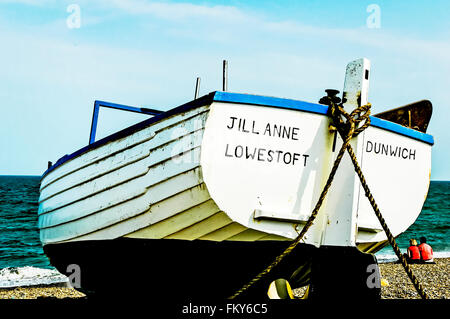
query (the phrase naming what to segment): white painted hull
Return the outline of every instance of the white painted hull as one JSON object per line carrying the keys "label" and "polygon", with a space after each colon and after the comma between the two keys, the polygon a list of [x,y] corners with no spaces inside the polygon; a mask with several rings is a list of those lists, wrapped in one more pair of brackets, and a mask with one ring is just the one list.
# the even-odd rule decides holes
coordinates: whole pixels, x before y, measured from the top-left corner
{"label": "white painted hull", "polygon": [[[131,134],[91,149],[65,162],[47,173],[42,179],[38,223],[43,244],[123,238],[203,240],[212,241],[230,241],[291,240],[297,236],[313,208],[327,178],[340,144],[339,137],[333,149],[334,134],[329,131],[330,120],[326,115],[298,110],[214,101],[208,104],[166,117]],[[418,217],[427,194],[431,164],[431,145],[397,133],[372,126],[352,141],[368,183],[385,219],[395,236],[405,231]],[[348,211],[357,216],[357,225],[348,245],[355,243],[367,251],[375,251],[386,238],[366,199],[348,158],[344,158],[326,201],[304,242],[315,246],[330,245],[338,241],[338,233],[332,226],[340,221],[335,211]],[[414,159],[382,154],[369,147],[368,141],[414,151]],[[290,138],[279,138],[265,131],[268,123],[271,130],[275,124],[290,128]],[[238,119],[246,119],[246,126],[237,129]],[[232,117],[236,117],[235,126],[230,129]]]}
{"label": "white painted hull", "polygon": [[[212,197],[220,208],[228,214],[230,218],[249,228],[293,239],[297,236],[313,209],[323,188],[342,142],[339,137],[333,152],[333,134],[329,132],[330,119],[324,115],[298,111],[267,108],[253,105],[214,103],[211,108],[203,140],[201,165],[205,182]],[[364,174],[381,211],[394,236],[401,234],[415,221],[420,213],[428,192],[431,164],[431,145],[393,132],[371,126],[351,142]],[[317,246],[326,245],[337,245],[342,242],[340,229],[336,225],[341,221],[342,211],[355,214],[357,223],[353,235],[346,243],[349,247],[355,244],[365,250],[379,249],[386,237],[362,189],[349,157],[345,155],[328,195],[314,224],[305,237],[304,242]],[[299,128],[296,139],[269,137],[266,127],[274,123],[286,127]],[[242,130],[228,129],[231,117],[246,119],[246,133]],[[374,144],[394,149],[399,146],[406,150],[399,157],[400,147],[396,150],[398,156],[382,153],[379,146],[373,149]],[[278,151],[283,151],[277,161]],[[294,154],[299,154],[293,164]],[[243,154],[239,158],[242,146]],[[257,154],[253,157],[254,148]]]}

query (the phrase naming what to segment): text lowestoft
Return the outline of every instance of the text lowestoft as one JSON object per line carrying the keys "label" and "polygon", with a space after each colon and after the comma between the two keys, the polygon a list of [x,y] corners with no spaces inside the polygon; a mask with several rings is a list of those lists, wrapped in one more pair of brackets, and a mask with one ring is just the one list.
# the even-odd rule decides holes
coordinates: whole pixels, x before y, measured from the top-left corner
{"label": "text lowestoft", "polygon": [[[260,162],[279,163],[290,165],[303,164],[301,165],[306,166],[309,155],[275,149],[271,149],[245,145],[235,144],[229,144],[227,143],[225,147],[225,157],[252,160]],[[268,123],[259,127],[258,126],[255,120],[247,121],[245,118],[241,118],[230,116],[229,121],[226,126],[228,130],[232,130],[244,133],[266,136],[274,137],[282,139],[289,139],[295,141],[299,141],[300,130],[299,128],[290,126]]]}
{"label": "text lowestoft", "polygon": [[245,146],[240,145],[230,146],[230,144],[226,144],[225,153],[225,157],[231,157],[248,159],[262,162],[291,164],[294,165],[302,159],[303,166],[306,166],[309,155],[305,154],[287,152],[279,150],[276,150],[261,148]]}

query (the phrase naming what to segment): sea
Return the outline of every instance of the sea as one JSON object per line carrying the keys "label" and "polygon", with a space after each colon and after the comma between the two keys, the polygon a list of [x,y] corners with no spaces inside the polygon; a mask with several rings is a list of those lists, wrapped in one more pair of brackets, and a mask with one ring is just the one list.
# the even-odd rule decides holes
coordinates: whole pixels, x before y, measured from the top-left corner
{"label": "sea", "polygon": [[[63,284],[68,282],[68,278],[61,274],[52,266],[44,253],[39,237],[39,231],[37,227],[37,218],[40,176],[0,176],[0,288],[37,285]],[[450,257],[450,181],[431,181],[429,193],[421,213],[415,223],[404,233],[396,239],[402,251],[406,252],[410,238],[419,238],[424,235],[435,252],[435,257]],[[376,253],[378,262],[392,262],[398,259],[389,245]]]}

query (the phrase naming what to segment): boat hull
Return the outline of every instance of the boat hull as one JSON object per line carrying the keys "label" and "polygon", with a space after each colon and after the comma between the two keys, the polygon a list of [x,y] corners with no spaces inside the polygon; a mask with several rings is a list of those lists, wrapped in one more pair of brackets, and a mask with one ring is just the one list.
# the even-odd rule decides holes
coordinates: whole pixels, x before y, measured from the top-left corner
{"label": "boat hull", "polygon": [[[220,209],[232,219],[249,228],[292,239],[296,238],[311,214],[325,185],[342,142],[336,131],[330,130],[332,123],[326,112],[318,107],[305,105],[292,105],[290,109],[275,108],[246,104],[216,102],[211,104],[202,143],[201,164],[203,177],[210,194]],[[428,192],[431,168],[431,145],[382,126],[393,125],[397,129],[409,129],[372,117],[370,126],[350,142],[373,196],[394,236],[398,236],[414,223],[420,213]],[[385,240],[386,236],[369,203],[349,156],[345,153],[325,200],[312,226],[302,242],[314,245],[354,246],[359,245],[375,252]]]}
{"label": "boat hull", "polygon": [[[38,223],[42,244],[72,241],[105,240],[123,237],[154,239],[215,240],[291,240],[296,238],[312,211],[324,186],[342,140],[329,130],[331,122],[324,111],[284,109],[240,103],[213,102],[163,119],[120,139],[111,141],[84,153],[63,164],[44,176],[41,187]],[[407,229],[418,217],[428,192],[431,163],[431,145],[378,127],[371,126],[351,142],[373,194],[393,234],[397,236]],[[386,237],[367,200],[349,158],[345,156],[336,175],[326,200],[313,226],[303,241],[316,246],[325,245],[354,246],[358,244],[379,243],[385,241]]]}
{"label": "boat hull", "polygon": [[[146,121],[62,159],[45,173],[42,180],[38,216],[41,240],[52,264],[65,274],[70,264],[80,265],[82,290],[108,292],[117,287],[147,286],[151,295],[194,295],[227,297],[268,265],[299,234],[310,215],[324,186],[342,141],[331,129],[327,106],[298,101],[216,92],[210,95]],[[421,210],[428,191],[431,163],[431,143],[411,130],[373,117],[371,126],[351,141],[364,174],[383,215],[394,236],[401,234],[415,221]],[[300,266],[312,247],[330,246],[359,247],[361,251],[374,253],[386,244],[386,236],[371,210],[349,158],[345,156],[317,218],[299,246],[267,280],[289,276]],[[140,274],[138,278],[129,279],[128,273]]]}
{"label": "boat hull", "polygon": [[[78,279],[81,284],[77,289],[89,295],[97,295],[102,297],[110,295],[124,294],[131,298],[138,297],[161,299],[188,299],[197,297],[206,298],[223,299],[232,295],[268,265],[290,244],[282,241],[246,242],[231,241],[217,242],[212,241],[160,240],[120,238],[121,239],[98,241],[72,242],[60,244],[50,244],[43,247],[53,265],[62,273],[70,277],[75,275],[70,267],[71,263],[78,265],[80,270]],[[273,272],[246,294],[264,297],[270,282],[275,279],[283,277],[288,278],[311,253],[312,246],[302,245],[284,260]]]}

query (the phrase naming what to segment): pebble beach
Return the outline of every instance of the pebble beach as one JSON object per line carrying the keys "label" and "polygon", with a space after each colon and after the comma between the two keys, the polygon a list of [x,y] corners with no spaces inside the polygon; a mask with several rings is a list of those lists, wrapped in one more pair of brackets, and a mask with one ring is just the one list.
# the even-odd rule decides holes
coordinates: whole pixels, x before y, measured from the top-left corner
{"label": "pebble beach", "polygon": [[[414,274],[422,285],[430,299],[450,299],[450,258],[442,258],[438,259],[435,259],[435,264],[415,264],[411,265]],[[401,264],[389,263],[384,264],[380,264],[381,277],[387,281],[387,286],[382,287],[382,299],[421,299],[411,282]]]}
{"label": "pebble beach", "polygon": [[[450,258],[435,259],[436,264],[417,264],[411,265],[414,273],[416,275],[431,299],[450,299]],[[382,299],[421,299],[406,274],[401,264],[391,263],[383,263],[379,265],[383,283],[382,288]],[[6,288],[0,289],[0,299],[25,299],[54,298],[61,299],[86,298],[85,295],[70,287],[48,286],[38,286],[34,287],[26,287]],[[295,289],[295,295],[302,295],[302,289]]]}
{"label": "pebble beach", "polygon": [[50,286],[34,286],[32,287],[27,287],[5,288],[0,288],[0,299],[30,299],[51,298],[62,299],[85,298],[86,296],[82,293],[70,287]]}
{"label": "pebble beach", "polygon": [[[422,285],[430,299],[450,299],[450,258],[435,258],[435,264],[415,264],[411,265],[414,274]],[[381,299],[420,299],[419,295],[412,284],[403,267],[400,263],[379,263],[382,283],[381,292]],[[300,297],[305,293],[305,288],[294,289],[294,295]]]}

